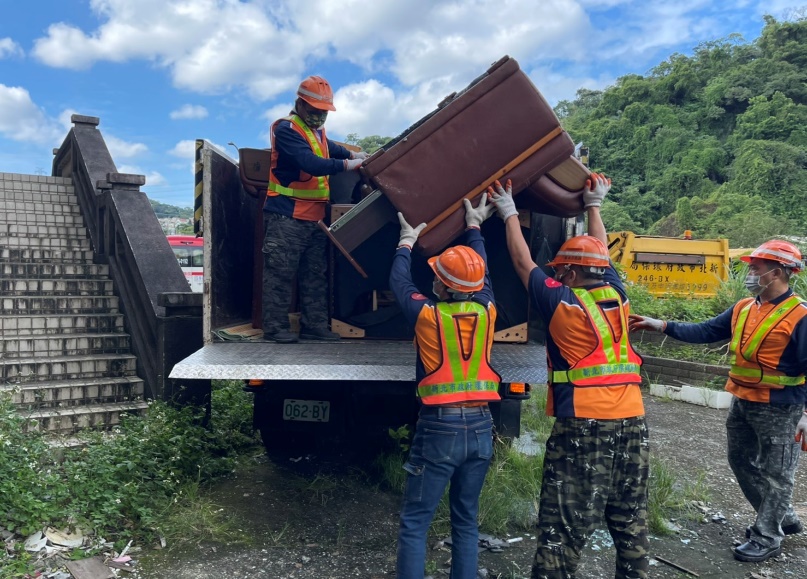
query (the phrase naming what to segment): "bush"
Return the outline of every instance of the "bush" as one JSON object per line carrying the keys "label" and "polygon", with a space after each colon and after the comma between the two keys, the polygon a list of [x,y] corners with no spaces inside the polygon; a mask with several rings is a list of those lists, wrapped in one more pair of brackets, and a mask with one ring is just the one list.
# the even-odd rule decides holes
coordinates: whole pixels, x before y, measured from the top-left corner
{"label": "bush", "polygon": [[118,540],[155,535],[165,514],[180,497],[188,482],[205,482],[232,472],[237,454],[258,444],[251,431],[251,404],[249,395],[241,391],[241,382],[214,382],[210,425],[203,426],[202,415],[190,407],[177,408],[162,402],[151,402],[146,416],[125,416],[113,432],[89,432],[81,435],[82,446],[56,451],[41,432],[24,432],[25,419],[18,414],[7,394],[0,396],[0,496],[4,497],[0,511],[0,525],[24,536],[49,524],[59,528],[71,523]]}

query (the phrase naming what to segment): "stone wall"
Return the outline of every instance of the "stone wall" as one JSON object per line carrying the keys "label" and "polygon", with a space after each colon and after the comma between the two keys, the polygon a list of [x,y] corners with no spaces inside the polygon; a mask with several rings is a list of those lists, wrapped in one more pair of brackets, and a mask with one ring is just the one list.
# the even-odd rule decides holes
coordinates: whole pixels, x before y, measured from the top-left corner
{"label": "stone wall", "polygon": [[645,383],[656,383],[677,386],[684,384],[695,386],[700,386],[716,377],[727,377],[728,371],[728,366],[724,366],[685,361],[647,356],[643,356],[644,362],[642,369],[642,373]]}

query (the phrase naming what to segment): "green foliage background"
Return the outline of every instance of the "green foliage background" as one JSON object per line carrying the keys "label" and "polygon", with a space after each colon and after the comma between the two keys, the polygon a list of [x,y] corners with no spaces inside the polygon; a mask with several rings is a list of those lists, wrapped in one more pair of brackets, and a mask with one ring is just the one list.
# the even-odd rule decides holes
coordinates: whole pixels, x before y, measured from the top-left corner
{"label": "green foliage background", "polygon": [[692,56],[674,54],[645,75],[626,75],[604,91],[579,90],[574,101],[562,101],[554,108],[567,132],[590,147],[591,168],[611,175],[615,184],[601,211],[609,231],[630,230],[638,233],[678,236],[687,228],[700,238],[727,237],[732,247],[751,247],[774,236],[807,234],[807,17],[781,22],[767,15],[761,36],[749,43],[737,35],[699,45]]}

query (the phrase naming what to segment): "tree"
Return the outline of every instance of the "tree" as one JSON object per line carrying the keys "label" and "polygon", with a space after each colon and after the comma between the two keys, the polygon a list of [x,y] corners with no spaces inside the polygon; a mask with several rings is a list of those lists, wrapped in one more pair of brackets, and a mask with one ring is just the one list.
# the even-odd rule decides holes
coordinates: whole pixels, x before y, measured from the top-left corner
{"label": "tree", "polygon": [[361,138],[355,132],[347,135],[345,140],[349,144],[360,147],[364,151],[370,154],[377,150],[392,139],[391,137],[383,137],[378,135],[374,135]]}

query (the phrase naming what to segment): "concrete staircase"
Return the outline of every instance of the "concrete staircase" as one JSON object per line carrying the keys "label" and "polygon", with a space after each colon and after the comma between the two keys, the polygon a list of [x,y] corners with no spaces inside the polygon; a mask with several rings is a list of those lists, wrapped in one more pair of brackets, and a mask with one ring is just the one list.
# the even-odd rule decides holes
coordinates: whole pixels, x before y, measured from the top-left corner
{"label": "concrete staircase", "polygon": [[0,173],[0,393],[9,391],[20,412],[31,419],[31,427],[68,434],[87,427],[108,428],[118,423],[123,412],[144,412],[147,405],[143,399],[144,383],[135,373],[136,359],[130,351],[129,335],[124,332],[123,318],[107,265],[93,264],[93,253],[71,180],[67,178]]}

